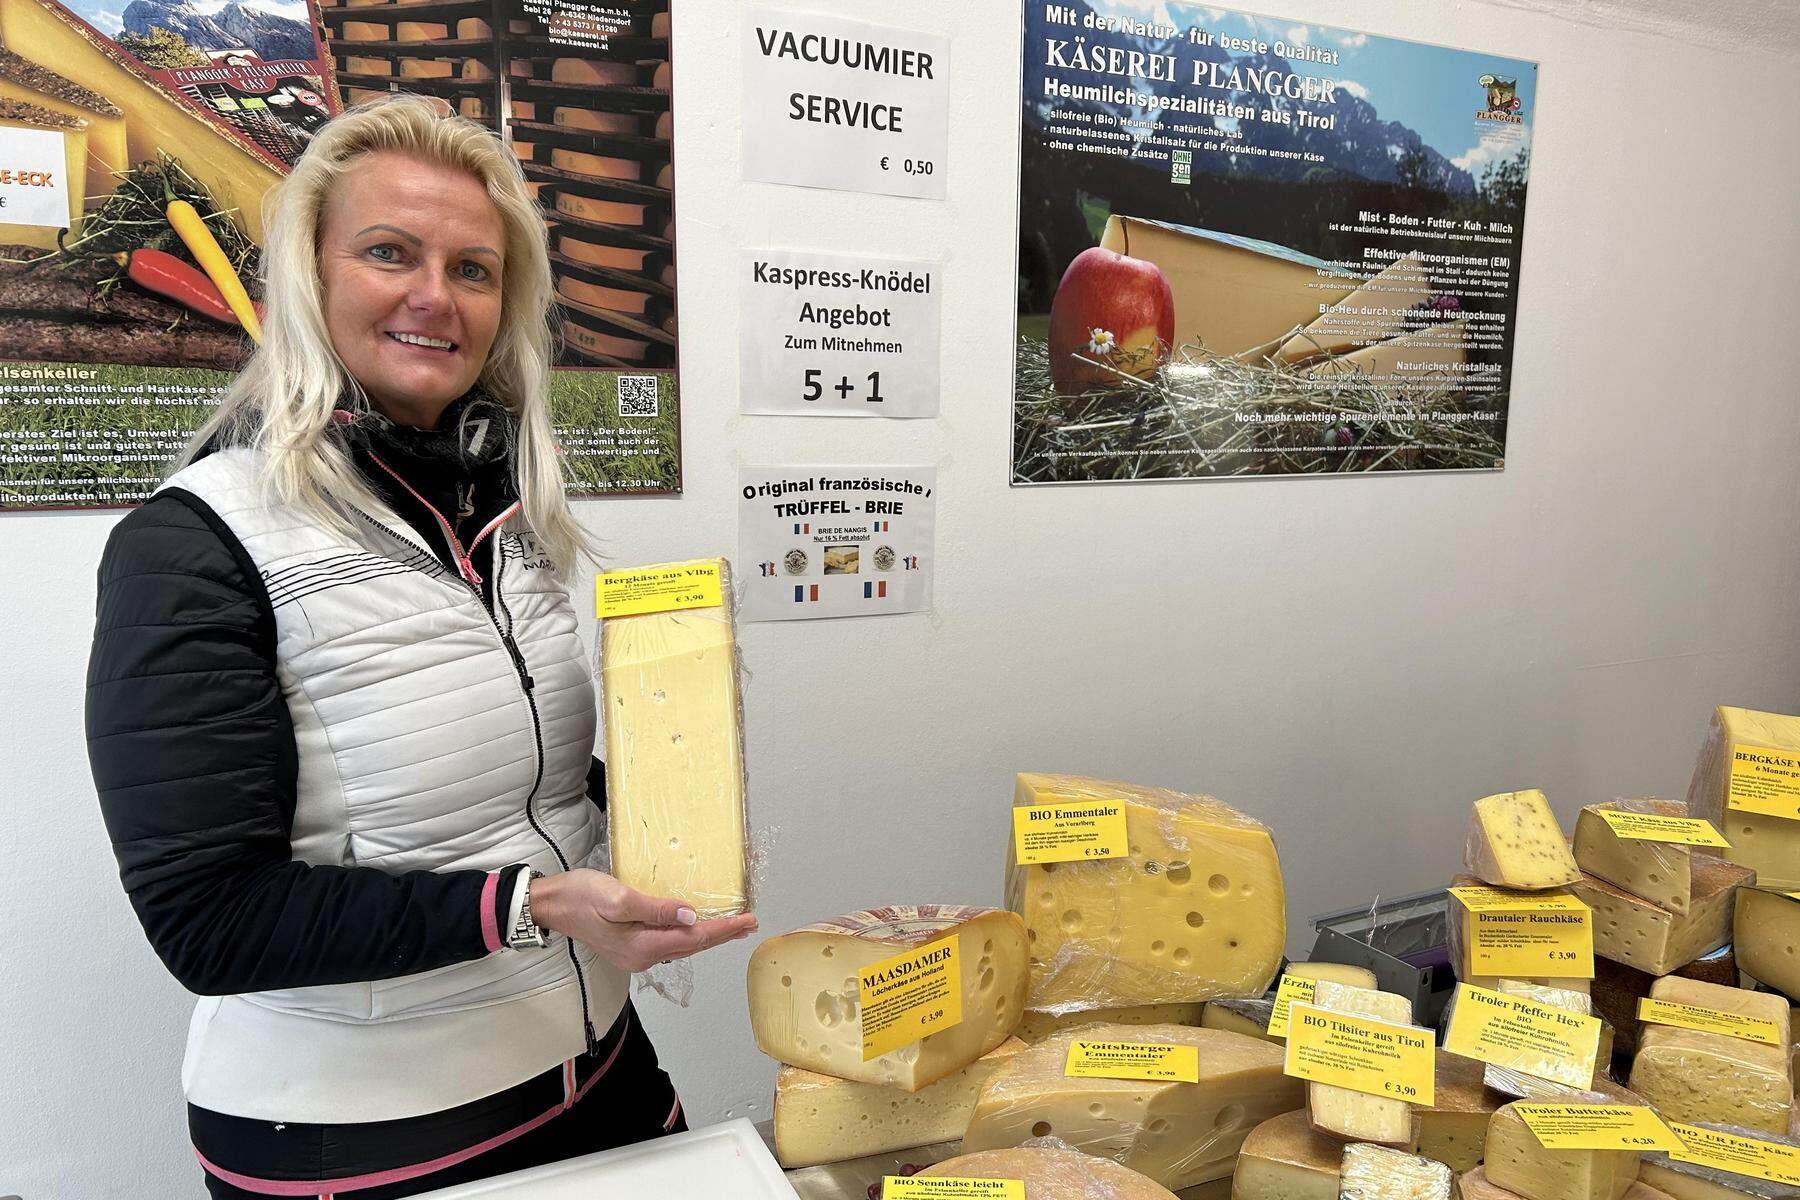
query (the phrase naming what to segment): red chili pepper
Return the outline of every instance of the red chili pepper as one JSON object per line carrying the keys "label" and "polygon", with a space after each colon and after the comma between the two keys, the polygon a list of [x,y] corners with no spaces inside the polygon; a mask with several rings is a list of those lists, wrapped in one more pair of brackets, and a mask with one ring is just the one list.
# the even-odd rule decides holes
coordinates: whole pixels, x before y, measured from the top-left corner
{"label": "red chili pepper", "polygon": [[166,252],[145,248],[130,252],[126,275],[135,283],[153,293],[181,304],[193,311],[229,325],[239,325],[238,319],[212,280],[200,269]]}

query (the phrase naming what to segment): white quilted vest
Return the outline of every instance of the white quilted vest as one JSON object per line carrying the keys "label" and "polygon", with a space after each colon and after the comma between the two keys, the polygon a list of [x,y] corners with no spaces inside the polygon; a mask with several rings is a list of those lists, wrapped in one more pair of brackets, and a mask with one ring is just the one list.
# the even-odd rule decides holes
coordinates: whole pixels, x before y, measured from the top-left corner
{"label": "white quilted vest", "polygon": [[[188,490],[209,505],[243,545],[266,586],[274,614],[278,676],[291,712],[298,751],[298,797],[292,832],[292,856],[301,861],[388,871],[497,869],[523,861],[546,873],[587,864],[603,844],[600,816],[585,793],[596,722],[592,679],[569,598],[539,544],[513,520],[474,555],[480,572],[497,572],[494,612],[403,523],[352,513],[355,537],[328,530],[272,500],[260,484],[260,454],[232,448],[188,465],[163,486]],[[331,1123],[385,1120],[439,1111],[510,1087],[581,1053],[586,1045],[580,977],[585,979],[588,1021],[603,1034],[623,1007],[627,977],[585,947],[558,936],[543,950],[505,951],[428,972],[376,981],[201,999],[193,1016],[182,1076],[190,1102],[226,1114],[279,1121]],[[529,694],[501,633],[509,633],[533,682]],[[446,922],[477,922],[479,913],[446,913]]]}

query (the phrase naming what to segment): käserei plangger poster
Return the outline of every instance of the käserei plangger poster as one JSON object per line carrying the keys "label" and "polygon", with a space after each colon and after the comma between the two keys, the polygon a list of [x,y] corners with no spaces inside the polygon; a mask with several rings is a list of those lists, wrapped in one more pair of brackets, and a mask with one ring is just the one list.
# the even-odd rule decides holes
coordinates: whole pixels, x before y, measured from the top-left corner
{"label": "k\u00e4serei plangger poster", "polygon": [[1537,69],[1527,61],[1193,4],[1146,5],[1125,0],[1028,0],[1024,9],[1018,305],[1011,469],[1015,485],[1386,471],[1491,470],[1503,468]]}

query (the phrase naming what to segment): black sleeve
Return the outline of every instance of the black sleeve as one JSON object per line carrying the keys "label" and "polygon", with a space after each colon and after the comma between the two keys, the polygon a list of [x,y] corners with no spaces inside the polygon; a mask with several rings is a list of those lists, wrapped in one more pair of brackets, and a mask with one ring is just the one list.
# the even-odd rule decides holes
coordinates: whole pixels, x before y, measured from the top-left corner
{"label": "black sleeve", "polygon": [[274,665],[274,622],[262,581],[241,545],[207,505],[189,493],[170,489],[124,518],[109,539],[99,571],[96,627],[87,676],[86,721],[89,755],[101,808],[125,889],[153,947],[174,976],[193,993],[212,995],[388,978],[480,957],[492,950],[517,867],[495,875],[477,870],[393,874],[369,867],[312,866],[290,857],[297,782],[296,744]]}

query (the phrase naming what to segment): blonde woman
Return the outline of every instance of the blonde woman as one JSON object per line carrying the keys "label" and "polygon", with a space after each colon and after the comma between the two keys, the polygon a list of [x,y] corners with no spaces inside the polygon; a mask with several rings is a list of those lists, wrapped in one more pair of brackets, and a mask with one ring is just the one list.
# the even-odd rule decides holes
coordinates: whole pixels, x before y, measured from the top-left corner
{"label": "blonde woman", "polygon": [[680,1102],[626,998],[629,972],[749,934],[753,917],[703,921],[674,901],[640,895],[588,865],[601,843],[604,778],[593,758],[595,699],[567,588],[585,540],[565,501],[546,408],[551,282],[542,220],[513,157],[491,132],[413,97],[352,110],[325,127],[273,198],[266,256],[267,338],[163,488],[115,529],[102,560],[87,706],[91,765],[125,888],[154,949],[198,1001],[182,1070],[193,1142],[212,1196],[399,1197],[682,1129]]}

